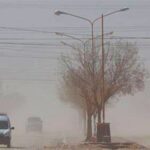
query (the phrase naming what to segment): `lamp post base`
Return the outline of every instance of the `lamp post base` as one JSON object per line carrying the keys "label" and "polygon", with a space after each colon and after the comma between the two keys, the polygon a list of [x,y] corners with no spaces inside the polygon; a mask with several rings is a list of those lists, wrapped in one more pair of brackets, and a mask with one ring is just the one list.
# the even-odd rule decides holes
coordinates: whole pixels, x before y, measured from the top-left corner
{"label": "lamp post base", "polygon": [[110,128],[110,124],[108,123],[98,123],[97,126],[97,142],[100,142],[111,143],[111,139]]}

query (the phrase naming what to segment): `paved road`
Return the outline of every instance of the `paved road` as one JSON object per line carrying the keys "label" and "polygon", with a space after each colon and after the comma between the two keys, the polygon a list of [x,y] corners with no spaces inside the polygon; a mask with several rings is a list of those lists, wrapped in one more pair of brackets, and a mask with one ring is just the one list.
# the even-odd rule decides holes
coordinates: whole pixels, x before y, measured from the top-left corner
{"label": "paved road", "polygon": [[[44,149],[42,148],[46,145],[50,145],[52,142],[52,138],[51,140],[50,136],[41,134],[28,134],[26,135],[13,135],[12,137],[11,148],[8,149],[10,150],[20,150],[24,149],[31,150],[39,150]],[[1,145],[0,148],[0,150],[7,150],[8,148],[4,145]]]}
{"label": "paved road", "polygon": [[[12,147],[8,150],[43,150],[45,146],[49,148],[45,148],[45,150],[50,149],[49,146],[55,145],[62,142],[64,140],[60,139],[57,139],[57,140],[53,138],[49,135],[37,134],[29,134],[23,135],[24,134],[20,135],[13,135],[12,140]],[[6,150],[9,148],[7,148],[4,146],[0,146],[0,150]],[[119,140],[117,139],[116,139],[113,141],[115,142],[115,140],[117,140],[117,141],[122,140],[119,142],[123,142],[125,140],[121,138],[119,138]],[[136,140],[135,141],[139,143],[142,141],[140,139],[140,142],[139,142]],[[59,150],[60,150],[60,148],[56,149]],[[131,138],[130,141],[132,141]],[[80,149],[78,148],[77,148],[78,150]]]}

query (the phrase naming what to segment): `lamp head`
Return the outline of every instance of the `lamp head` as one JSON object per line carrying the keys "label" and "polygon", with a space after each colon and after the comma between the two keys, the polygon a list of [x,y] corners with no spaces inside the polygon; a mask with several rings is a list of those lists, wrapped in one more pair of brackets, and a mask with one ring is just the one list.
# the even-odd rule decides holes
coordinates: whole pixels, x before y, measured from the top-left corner
{"label": "lamp head", "polygon": [[59,32],[55,32],[56,35],[61,35],[62,37],[63,34]]}
{"label": "lamp head", "polygon": [[126,11],[130,9],[128,8],[122,8],[124,9],[120,9],[120,11]]}
{"label": "lamp head", "polygon": [[55,15],[60,15],[64,13],[58,10],[55,10],[54,14],[55,12]]}
{"label": "lamp head", "polygon": [[62,14],[69,14],[67,13],[59,10],[55,10],[55,15],[59,15],[58,16]]}

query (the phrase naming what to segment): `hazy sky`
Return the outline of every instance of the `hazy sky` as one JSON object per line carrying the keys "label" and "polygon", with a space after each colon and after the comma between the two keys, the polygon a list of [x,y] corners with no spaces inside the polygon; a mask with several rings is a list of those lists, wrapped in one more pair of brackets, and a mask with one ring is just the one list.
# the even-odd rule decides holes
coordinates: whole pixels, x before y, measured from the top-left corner
{"label": "hazy sky", "polygon": [[[137,43],[143,61],[149,69],[150,68],[149,64],[150,54],[149,50],[150,46],[149,42],[150,38],[150,22],[149,18],[150,8],[150,0],[0,0],[0,79],[2,83],[3,96],[13,93],[19,93],[24,97],[22,101],[23,105],[19,104],[16,108],[8,111],[15,125],[18,126],[18,122],[14,122],[21,119],[22,123],[20,128],[24,128],[25,119],[29,116],[33,115],[42,117],[44,121],[50,125],[54,126],[58,125],[56,129],[60,128],[60,124],[65,116],[65,121],[63,126],[70,125],[70,129],[71,130],[77,128],[78,117],[76,112],[68,105],[67,106],[61,103],[57,94],[57,81],[60,76],[60,64],[59,57],[62,52],[65,53],[66,49],[60,43],[63,38],[55,36],[54,32],[63,32],[74,35],[81,38],[90,34],[90,27],[88,23],[82,20],[64,15],[60,16],[53,15],[55,10],[61,10],[89,18],[92,20],[103,14],[126,7],[130,7],[129,11],[116,14],[108,17],[104,19],[105,27],[105,32],[114,31],[114,36],[131,37],[137,37],[142,39],[131,40]],[[107,117],[111,124],[113,134],[122,134],[132,135],[136,134],[138,135],[150,133],[150,122],[149,118],[150,116],[149,83],[147,80],[147,85],[144,91],[135,95],[136,96],[123,97],[113,105],[108,107]],[[97,35],[100,27],[100,22],[95,23],[95,35]],[[70,43],[71,40],[67,39],[63,39]],[[128,124],[134,128],[127,128]],[[76,124],[72,127],[71,126],[72,124]]]}

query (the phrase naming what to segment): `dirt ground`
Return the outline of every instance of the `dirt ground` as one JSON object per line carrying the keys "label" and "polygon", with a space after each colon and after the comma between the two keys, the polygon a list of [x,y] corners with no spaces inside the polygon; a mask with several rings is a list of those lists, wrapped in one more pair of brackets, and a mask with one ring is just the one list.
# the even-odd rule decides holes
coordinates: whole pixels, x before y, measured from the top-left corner
{"label": "dirt ground", "polygon": [[126,146],[126,148],[120,144],[121,145],[117,148],[118,147],[106,148],[106,147],[99,144],[81,144],[79,145],[65,145],[49,146],[45,146],[44,149],[47,150],[111,150],[115,149],[120,150],[148,150],[148,149],[143,147],[136,144],[133,144],[128,147],[128,149]]}
{"label": "dirt ground", "polygon": [[[23,149],[32,150],[110,150],[114,149],[121,150],[149,150],[136,144],[132,144],[133,142],[130,144],[129,142],[133,140],[125,140],[121,138],[113,138],[113,144],[111,148],[109,147],[108,149],[108,145],[104,144],[90,143],[91,144],[82,142],[84,141],[72,139],[71,140],[67,139],[66,140],[59,138],[61,139],[56,138],[56,139],[51,137],[48,133],[48,135],[44,134],[28,134],[24,135],[13,135],[12,143],[12,147],[8,149],[11,150],[19,150]],[[7,149],[4,145],[0,145],[0,150],[3,149]],[[125,144],[129,143],[128,148],[125,148],[123,145],[123,142],[125,146]],[[116,142],[121,142],[119,143]],[[138,143],[140,143],[139,141]]]}

